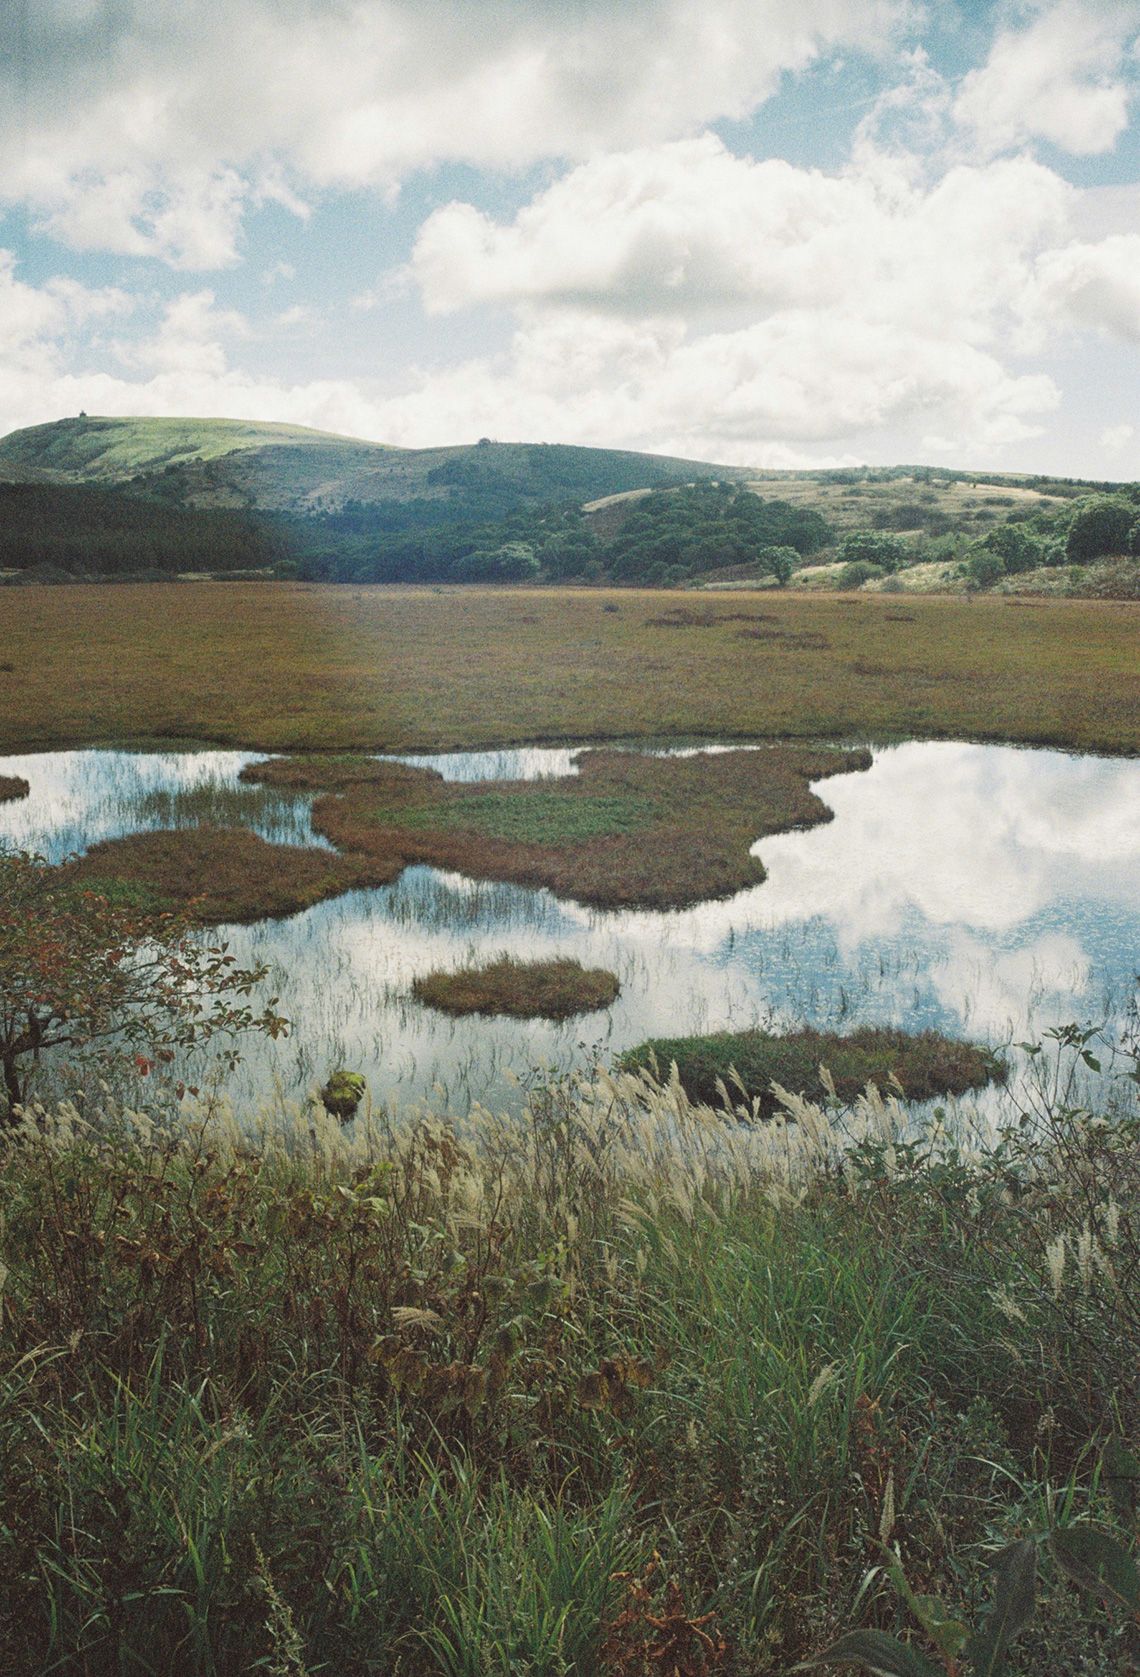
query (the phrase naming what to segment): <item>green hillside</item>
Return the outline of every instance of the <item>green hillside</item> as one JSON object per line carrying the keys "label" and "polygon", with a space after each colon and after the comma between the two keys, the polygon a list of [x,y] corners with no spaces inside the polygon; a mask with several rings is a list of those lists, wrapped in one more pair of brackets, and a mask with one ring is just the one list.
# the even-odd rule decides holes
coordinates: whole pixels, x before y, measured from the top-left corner
{"label": "green hillside", "polygon": [[623,450],[483,440],[468,445],[407,449],[286,425],[227,420],[80,417],[15,432],[0,441],[0,581],[254,571],[302,580],[362,583],[411,582],[610,581],[634,585],[945,591],[988,589],[1135,598],[1140,591],[1140,486],[1007,473],[907,466],[768,473]]}
{"label": "green hillside", "polygon": [[9,478],[49,475],[70,481],[115,482],[194,461],[213,461],[242,450],[289,446],[294,448],[349,441],[328,433],[290,425],[226,419],[134,418],[80,417],[14,431],[0,441],[0,474]]}
{"label": "green hillside", "polygon": [[218,419],[109,418],[82,416],[13,432],[0,442],[0,480],[124,484],[181,504],[202,507],[238,506],[271,512],[324,513],[381,503],[438,502],[479,515],[500,514],[515,506],[573,499],[578,501],[705,476],[725,469],[675,458],[604,449],[488,441],[451,447],[409,450],[289,425]]}

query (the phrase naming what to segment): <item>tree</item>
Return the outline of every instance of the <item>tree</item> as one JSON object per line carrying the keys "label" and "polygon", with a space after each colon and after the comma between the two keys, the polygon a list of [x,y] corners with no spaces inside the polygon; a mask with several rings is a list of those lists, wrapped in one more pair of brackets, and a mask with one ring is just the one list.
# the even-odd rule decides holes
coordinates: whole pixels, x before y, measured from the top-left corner
{"label": "tree", "polygon": [[881,578],[884,574],[882,567],[867,560],[854,560],[844,565],[837,580],[836,587],[841,591],[850,591],[860,589],[865,582]]}
{"label": "tree", "polygon": [[25,1102],[43,1052],[63,1050],[74,1060],[95,1058],[111,1063],[133,1061],[141,1073],[173,1058],[175,1051],[222,1035],[231,1041],[241,1031],[255,1029],[276,1037],[287,1028],[271,1002],[257,1014],[248,1001],[267,968],[240,969],[224,944],[201,940],[179,916],[148,913],[77,885],[68,872],[26,852],[0,850],[0,1071],[8,1121]]}
{"label": "tree", "polygon": [[539,573],[539,563],[531,544],[513,539],[494,549],[480,549],[457,559],[451,569],[451,580],[468,582],[491,582],[524,581],[533,579]]}
{"label": "tree", "polygon": [[976,588],[984,588],[992,586],[1006,574],[1005,562],[999,554],[980,549],[969,558],[967,565],[968,586]]}
{"label": "tree", "polygon": [[879,567],[882,571],[894,572],[904,564],[908,556],[905,544],[896,536],[887,533],[863,530],[849,533],[840,542],[836,556],[839,561],[845,564],[866,562]]}
{"label": "tree", "polygon": [[1069,529],[1066,546],[1068,562],[1085,563],[1107,555],[1120,555],[1128,552],[1131,528],[1137,517],[1137,509],[1133,503],[1120,497],[1103,496],[1091,498],[1079,504]]}
{"label": "tree", "polygon": [[787,544],[764,547],[757,556],[759,562],[769,574],[775,577],[779,585],[783,586],[787,584],[800,557],[799,551]]}
{"label": "tree", "polygon": [[985,550],[998,556],[1003,562],[1005,573],[1017,574],[1034,568],[1042,563],[1043,543],[1021,523],[1017,522],[999,526],[986,535],[982,543]]}

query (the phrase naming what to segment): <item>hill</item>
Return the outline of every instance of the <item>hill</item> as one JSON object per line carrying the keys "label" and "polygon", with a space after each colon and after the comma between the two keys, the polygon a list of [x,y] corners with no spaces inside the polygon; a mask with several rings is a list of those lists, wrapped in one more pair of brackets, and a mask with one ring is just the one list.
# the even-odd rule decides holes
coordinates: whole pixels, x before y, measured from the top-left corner
{"label": "hill", "polygon": [[1099,598],[1140,594],[1140,488],[1070,479],[913,466],[765,472],[629,451],[484,439],[471,445],[407,449],[290,425],[217,419],[79,417],[13,432],[0,441],[0,581],[250,573],[342,582],[609,581],[634,585],[946,591],[997,587],[1018,592],[1090,592]]}
{"label": "hill", "polygon": [[244,507],[266,512],[331,513],[382,503],[433,502],[477,516],[503,513],[520,505],[593,498],[716,474],[740,475],[714,465],[634,452],[558,445],[491,442],[425,449],[404,449],[291,425],[215,419],[113,418],[81,416],[17,431],[0,440],[0,480],[119,485],[189,506]]}
{"label": "hill", "polygon": [[118,483],[175,465],[217,460],[241,450],[288,446],[293,448],[353,441],[327,433],[293,425],[224,419],[138,418],[88,417],[82,416],[17,430],[0,440],[0,474],[10,479],[52,478],[57,481]]}

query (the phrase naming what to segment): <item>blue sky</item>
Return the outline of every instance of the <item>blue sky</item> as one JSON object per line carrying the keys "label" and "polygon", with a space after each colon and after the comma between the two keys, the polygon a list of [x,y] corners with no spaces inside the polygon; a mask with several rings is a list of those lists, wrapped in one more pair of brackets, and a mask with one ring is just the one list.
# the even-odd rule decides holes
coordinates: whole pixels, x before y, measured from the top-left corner
{"label": "blue sky", "polygon": [[1140,477],[1140,0],[914,4],[902,0],[310,0],[8,0],[0,25],[0,431],[77,412],[226,415],[295,421],[414,447],[490,436],[650,449],[755,466],[925,462],[1115,478]]}

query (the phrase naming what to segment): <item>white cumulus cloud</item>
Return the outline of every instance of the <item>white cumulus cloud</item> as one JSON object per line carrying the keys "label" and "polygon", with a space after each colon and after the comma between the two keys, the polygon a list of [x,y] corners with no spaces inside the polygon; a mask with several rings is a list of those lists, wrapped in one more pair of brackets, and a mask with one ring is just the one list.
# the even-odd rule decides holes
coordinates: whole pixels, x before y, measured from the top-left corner
{"label": "white cumulus cloud", "polygon": [[1095,329],[1140,345],[1140,233],[1112,235],[1095,243],[1075,243],[1045,252],[1038,258],[1029,304],[1029,320],[1037,319],[1047,329],[1060,319],[1078,327]]}
{"label": "white cumulus cloud", "polygon": [[409,171],[446,159],[511,170],[544,158],[581,158],[601,150],[676,136],[720,116],[744,117],[775,90],[783,71],[804,69],[829,48],[880,48],[911,8],[902,0],[802,0],[793,10],[777,0],[529,0],[475,6],[468,0],[236,0],[211,8],[175,0],[117,0],[116,6],[76,6],[73,0],[39,0],[0,22],[8,51],[0,54],[0,178],[3,196],[31,203],[54,234],[76,245],[159,257],[181,267],[217,268],[235,259],[241,210],[254,197],[272,198],[303,214],[305,186],[392,189]]}
{"label": "white cumulus cloud", "polygon": [[1035,8],[1026,26],[1000,32],[984,65],[966,75],[952,109],[956,119],[983,149],[996,152],[1040,137],[1075,155],[1092,155],[1110,150],[1128,125],[1130,97],[1134,94],[1135,61],[1129,50],[1140,27],[1140,7],[1132,0],[1062,0],[1056,4]]}
{"label": "white cumulus cloud", "polygon": [[1063,230],[1073,190],[1055,173],[1026,157],[952,168],[929,188],[873,165],[831,173],[732,155],[714,135],[602,157],[569,172],[503,225],[461,202],[446,206],[428,218],[417,239],[411,266],[428,311],[443,313],[476,303],[543,301],[635,314],[717,315],[733,307],[757,313],[851,305],[863,316],[903,325],[927,321],[947,336],[954,329],[984,339],[1030,278],[1033,256]]}

